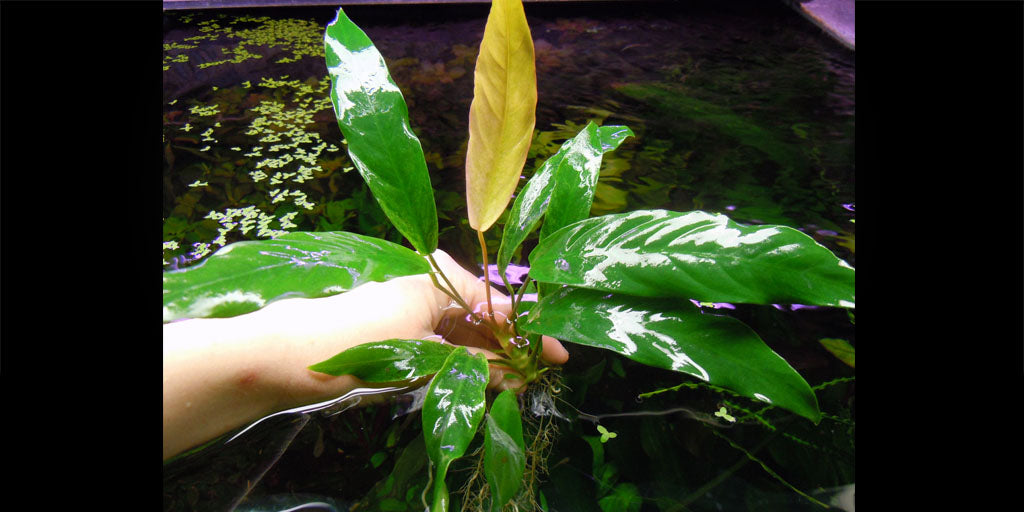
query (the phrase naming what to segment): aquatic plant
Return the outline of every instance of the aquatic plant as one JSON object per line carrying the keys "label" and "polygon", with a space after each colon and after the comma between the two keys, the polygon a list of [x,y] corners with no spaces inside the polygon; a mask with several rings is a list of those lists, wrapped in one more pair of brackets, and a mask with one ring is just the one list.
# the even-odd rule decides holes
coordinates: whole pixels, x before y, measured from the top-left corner
{"label": "aquatic plant", "polygon": [[[511,203],[493,266],[512,299],[513,314],[503,321],[490,310],[475,313],[451,286],[431,255],[438,247],[438,217],[422,146],[410,127],[406,102],[372,41],[340,10],[324,34],[331,100],[352,162],[386,215],[412,248],[377,238],[341,231],[287,233],[270,240],[238,242],[224,247],[198,266],[164,273],[164,322],[189,317],[226,317],[250,312],[285,297],[318,297],[342,293],[367,282],[425,273],[478,323],[489,327],[500,345],[495,359],[471,355],[464,347],[422,340],[383,340],[354,347],[310,368],[331,375],[351,374],[366,382],[383,383],[430,377],[422,409],[423,448],[432,466],[429,509],[438,512],[449,509],[448,470],[454,461],[467,455],[480,457],[475,474],[483,474],[485,490],[470,497],[482,508],[499,510],[509,503],[531,503],[533,478],[543,465],[543,448],[525,443],[519,399],[509,390],[487,399],[488,365],[501,366],[521,381],[520,392],[532,385],[552,385],[540,356],[543,336],[604,349],[649,366],[691,375],[700,381],[794,413],[816,423],[822,418],[814,392],[805,380],[743,323],[692,303],[802,304],[854,308],[854,269],[802,232],[782,225],[744,226],[723,215],[698,211],[641,210],[590,217],[604,154],[616,149],[632,132],[628,127],[587,124],[545,160]],[[479,237],[484,268],[491,267],[485,234],[506,211],[528,155],[534,131],[536,91],[533,44],[520,0],[494,0],[486,25],[476,69],[466,166],[468,221]],[[632,484],[617,484],[605,468],[601,501],[626,510],[639,509],[638,492]],[[528,255],[529,271],[521,283],[512,283],[507,273],[518,248],[538,228],[538,244]],[[604,445],[617,435],[605,428],[591,443],[597,472]],[[718,409],[718,421],[736,420],[728,410]],[[482,429],[482,447],[467,453]]]}

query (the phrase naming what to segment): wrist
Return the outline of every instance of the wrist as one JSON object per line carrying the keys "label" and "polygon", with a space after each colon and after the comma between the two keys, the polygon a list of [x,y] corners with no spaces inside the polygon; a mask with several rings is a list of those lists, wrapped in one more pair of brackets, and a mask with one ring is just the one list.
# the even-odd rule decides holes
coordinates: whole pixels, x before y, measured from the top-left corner
{"label": "wrist", "polygon": [[351,347],[368,340],[362,331],[367,315],[352,314],[353,300],[342,295],[313,299],[296,298],[279,301],[246,316],[250,317],[244,322],[250,331],[244,338],[249,338],[248,351],[257,355],[260,378],[271,395],[274,411],[285,410],[338,397],[353,389],[367,386],[352,376],[334,376],[313,371],[309,367]]}

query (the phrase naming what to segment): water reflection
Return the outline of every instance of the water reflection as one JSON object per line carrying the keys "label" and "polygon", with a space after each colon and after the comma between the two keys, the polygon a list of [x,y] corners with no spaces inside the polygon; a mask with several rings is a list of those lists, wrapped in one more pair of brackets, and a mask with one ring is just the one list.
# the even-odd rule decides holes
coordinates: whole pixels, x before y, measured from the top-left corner
{"label": "water reflection", "polygon": [[326,416],[333,416],[358,405],[366,399],[372,397],[386,396],[396,392],[412,389],[411,385],[401,387],[357,388],[337,398],[313,404],[302,406],[271,414],[252,423],[228,439],[224,444],[228,444],[242,436],[261,423],[276,417],[291,415],[307,416],[312,413],[320,411]]}

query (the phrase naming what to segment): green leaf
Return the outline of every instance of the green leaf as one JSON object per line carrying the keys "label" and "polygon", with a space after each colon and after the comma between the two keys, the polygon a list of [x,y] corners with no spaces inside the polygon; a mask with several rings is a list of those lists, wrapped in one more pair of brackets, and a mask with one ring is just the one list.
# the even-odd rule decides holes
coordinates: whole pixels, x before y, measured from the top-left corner
{"label": "green leaf", "polygon": [[504,211],[517,185],[532,141],[537,100],[536,74],[533,43],[521,0],[493,0],[486,24],[474,75],[474,96],[470,107],[466,170],[467,203],[469,225],[477,231],[486,231]]}
{"label": "green leaf", "polygon": [[722,418],[727,421],[733,423],[736,421],[734,417],[728,413],[727,408],[723,406],[719,410],[714,413],[714,416]]}
{"label": "green leaf", "polygon": [[540,239],[544,239],[557,230],[570,224],[589,217],[596,187],[600,173],[601,156],[605,153],[617,148],[626,137],[634,135],[628,127],[620,126],[609,126],[597,128],[592,122],[584,129],[592,134],[585,143],[581,141],[566,156],[556,176],[556,183],[541,230]]}
{"label": "green leaf", "polygon": [[531,276],[538,281],[648,297],[677,297],[709,302],[733,302],[763,304],[794,303],[853,308],[855,302],[854,269],[805,234],[789,227],[772,225],[742,226],[722,215],[696,211],[685,213],[662,210],[639,210],[633,212],[596,217],[571,224],[541,241],[530,256]]}
{"label": "green leaf", "polygon": [[393,498],[386,498],[380,501],[379,506],[380,510],[384,512],[404,512],[408,510],[406,503]]}
{"label": "green leaf", "polygon": [[488,364],[483,353],[472,357],[464,347],[457,347],[448,357],[429,385],[424,400],[422,411],[422,425],[427,453],[435,468],[433,505],[430,510],[434,512],[447,511],[448,495],[445,478],[450,463],[464,454],[474,436],[485,411],[485,391],[489,376]]}
{"label": "green leaf", "polygon": [[387,458],[388,454],[382,451],[381,452],[377,452],[371,457],[370,462],[372,467],[375,468],[379,467]]}
{"label": "green leaf", "polygon": [[560,227],[588,217],[599,173],[603,154],[618,147],[627,136],[633,135],[629,128],[622,126],[599,127],[591,122],[573,138],[568,141],[538,169],[516,197],[505,225],[496,261],[501,272],[505,270],[516,249],[536,227],[541,218],[545,218],[542,234],[555,231],[554,226]]}
{"label": "green leaf", "polygon": [[486,418],[484,465],[485,475],[493,498],[491,510],[498,511],[515,496],[521,485],[526,466],[525,447],[522,430],[522,422],[515,394],[506,389],[496,397]]}
{"label": "green leaf", "polygon": [[631,483],[622,483],[615,486],[609,495],[599,500],[598,504],[603,512],[638,512],[642,506],[643,500],[636,485]]}
{"label": "green leaf", "polygon": [[591,475],[597,486],[598,497],[610,491],[613,486],[618,479],[618,472],[614,464],[605,464],[604,457],[605,459],[604,447],[597,436],[580,436],[584,441],[588,443],[592,451],[592,466]]}
{"label": "green leaf", "polygon": [[410,127],[407,106],[400,90],[390,76],[383,58],[366,34],[339,9],[335,20],[328,25],[324,36],[327,68],[332,81],[330,96],[342,132],[346,139],[350,158],[370,188],[381,207],[395,226],[421,254],[431,254],[437,247],[438,229],[435,203],[421,143]]}
{"label": "green leaf", "polygon": [[822,338],[818,341],[823,347],[835,356],[841,361],[851,367],[855,369],[855,349],[847,340],[832,338]]}
{"label": "green leaf", "polygon": [[805,380],[784,360],[773,351],[746,325],[732,318],[703,312],[689,301],[644,298],[566,287],[540,301],[520,327],[530,332],[541,333],[561,340],[609,350],[646,365],[689,374],[709,383],[788,410],[817,422],[821,416],[815,395]]}
{"label": "green leaf", "polygon": [[292,232],[272,240],[238,242],[224,247],[198,265],[180,270],[163,272],[163,322],[185,318],[234,316],[255,311],[276,300],[297,297],[314,298],[338,294],[370,281],[385,281],[396,277],[430,272],[429,263],[421,256],[402,246],[378,239],[346,232]]}
{"label": "green leaf", "polygon": [[[581,436],[583,440],[589,444],[592,450],[592,474],[596,477],[602,474],[601,468],[605,466],[604,461],[604,450],[603,443],[600,443],[598,436]],[[599,479],[597,481],[601,487],[610,487],[615,482]]]}
{"label": "green leaf", "polygon": [[413,439],[406,443],[395,460],[387,477],[379,481],[358,502],[352,506],[352,510],[381,511],[406,511],[423,510],[420,498],[423,488],[427,482],[428,461],[423,440],[422,433],[418,433]]}
{"label": "green leaf", "polygon": [[309,366],[311,370],[336,376],[345,375],[352,375],[366,382],[397,382],[435,374],[456,346],[425,340],[411,340],[393,339],[391,340],[361,344],[346,350],[325,361]]}

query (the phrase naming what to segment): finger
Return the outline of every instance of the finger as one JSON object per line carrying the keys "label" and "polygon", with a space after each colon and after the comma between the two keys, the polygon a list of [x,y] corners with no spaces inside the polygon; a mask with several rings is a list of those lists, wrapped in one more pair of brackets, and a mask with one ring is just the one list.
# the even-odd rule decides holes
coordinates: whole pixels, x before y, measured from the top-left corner
{"label": "finger", "polygon": [[452,315],[446,315],[437,326],[435,333],[440,335],[451,343],[458,345],[496,350],[500,348],[499,343],[488,326],[475,323],[464,311],[460,311],[462,316]]}
{"label": "finger", "polygon": [[492,305],[509,301],[505,295],[482,278],[475,275],[463,268],[443,250],[437,250],[433,254],[435,260],[452,285],[465,302],[470,305],[487,302],[487,291],[489,287]]}
{"label": "finger", "polygon": [[541,356],[543,360],[550,364],[556,364],[560,365],[566,363],[569,357],[569,353],[559,341],[549,336],[542,336],[542,351]]}
{"label": "finger", "polygon": [[[461,267],[448,254],[438,249],[434,254],[435,260],[467,303],[472,305],[474,314],[479,318],[484,318],[488,313],[487,290],[489,283],[482,278],[478,278]],[[466,314],[460,307],[445,311],[445,317],[450,319],[467,320],[450,323],[452,339],[457,339],[470,346],[498,348],[498,343],[486,325],[478,325],[471,319],[461,318]],[[494,315],[494,319],[498,325],[505,325],[507,317],[511,314],[511,298],[490,285],[490,310]],[[548,336],[544,336],[541,356],[548,364],[563,364],[568,361],[569,353],[559,341]]]}
{"label": "finger", "polygon": [[[559,341],[549,336],[542,336],[542,350],[541,357],[549,364],[563,364],[568,361],[569,353]],[[492,303],[495,319],[499,325],[504,325],[505,320],[511,313],[511,300],[502,294],[500,301],[496,301],[492,297]],[[475,306],[475,311],[480,312],[486,307],[486,302]]]}
{"label": "finger", "polygon": [[[556,364],[560,365],[566,363],[569,357],[569,353],[559,341],[549,336],[542,336],[542,359],[549,364]],[[511,302],[509,298],[502,295],[499,301],[492,300],[493,311],[497,325],[505,325],[507,316],[511,313]],[[475,334],[488,340],[490,346],[495,348],[499,345],[490,330],[483,325],[474,325]],[[486,301],[475,305],[474,311],[481,317],[486,308]]]}
{"label": "finger", "polygon": [[[494,333],[486,300],[472,306],[472,314],[461,308],[452,308],[445,311],[440,320],[435,331],[456,344],[469,346],[473,346],[495,350],[499,349],[500,345]],[[494,324],[504,327],[507,323],[507,315],[511,308],[510,299],[497,292],[492,298]]]}
{"label": "finger", "polygon": [[460,307],[454,307],[445,310],[444,316],[461,320],[467,323],[479,324],[490,319],[490,312],[493,312],[495,323],[500,326],[506,325],[508,316],[511,311],[511,299],[500,292],[494,291],[491,297],[491,307],[489,312],[487,300],[477,301],[467,300],[467,305],[472,308],[472,315]]}

